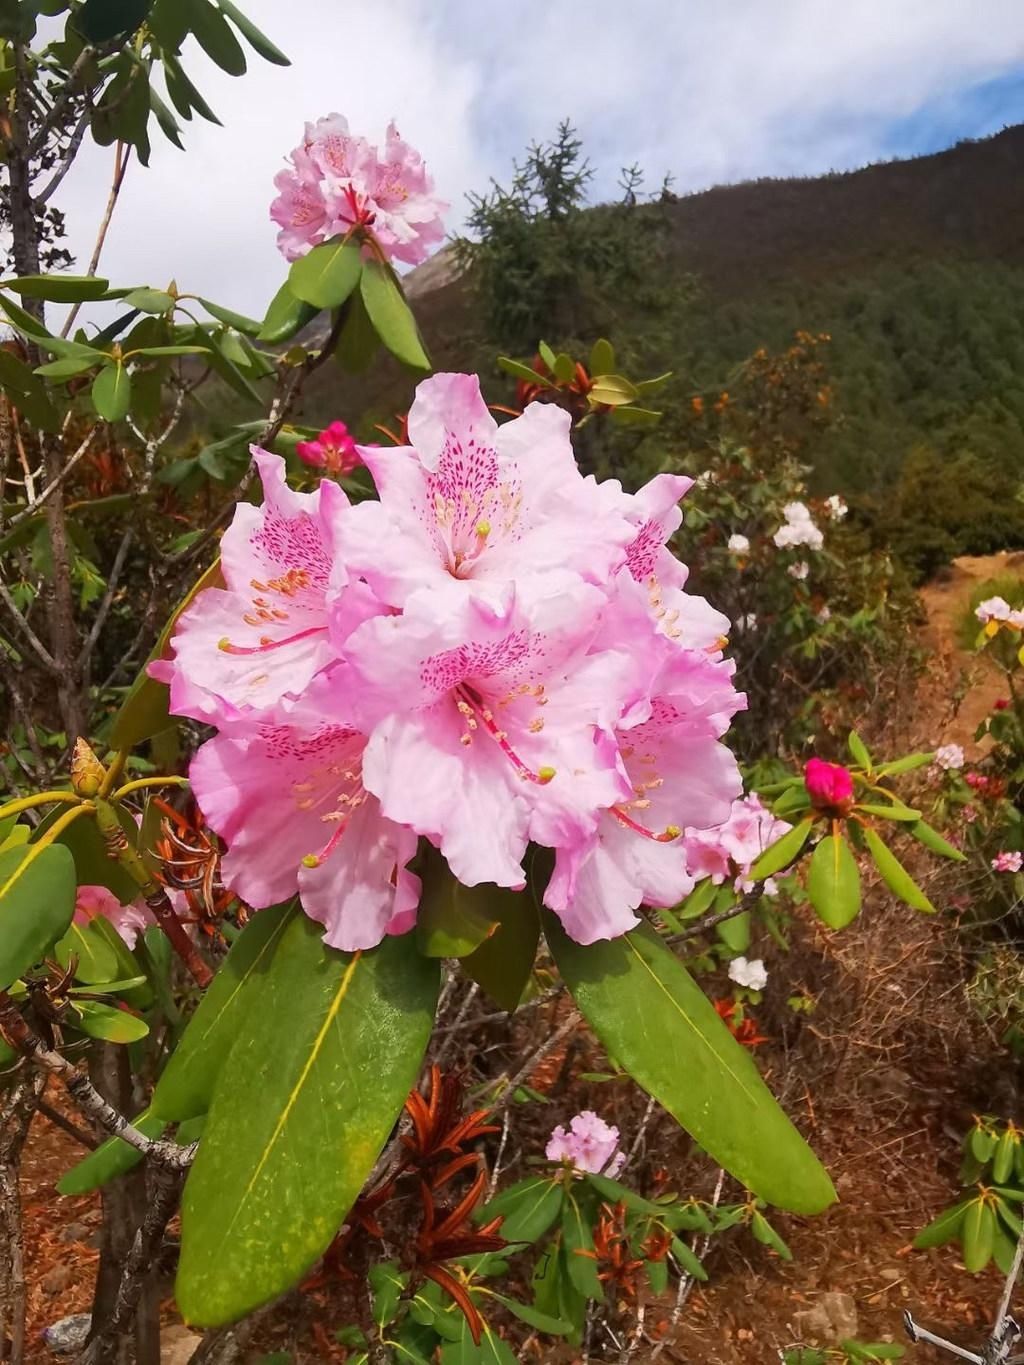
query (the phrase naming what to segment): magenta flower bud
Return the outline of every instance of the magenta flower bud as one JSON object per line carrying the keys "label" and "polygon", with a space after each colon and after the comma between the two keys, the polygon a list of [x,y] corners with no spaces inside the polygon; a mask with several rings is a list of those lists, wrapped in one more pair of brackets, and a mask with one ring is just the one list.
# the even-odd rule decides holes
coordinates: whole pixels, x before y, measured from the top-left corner
{"label": "magenta flower bud", "polygon": [[315,440],[297,442],[296,453],[305,463],[333,474],[349,474],[362,463],[356,444],[344,422],[337,420],[324,429]]}
{"label": "magenta flower bud", "polygon": [[843,766],[829,763],[817,758],[811,758],[805,766],[805,784],[814,806],[823,809],[842,809],[852,802],[854,794],[853,780],[849,771]]}

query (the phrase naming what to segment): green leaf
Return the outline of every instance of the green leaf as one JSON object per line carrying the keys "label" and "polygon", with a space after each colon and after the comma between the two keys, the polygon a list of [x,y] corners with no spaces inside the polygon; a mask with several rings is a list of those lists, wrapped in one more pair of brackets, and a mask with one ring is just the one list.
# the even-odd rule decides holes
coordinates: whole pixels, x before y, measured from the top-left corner
{"label": "green leaf", "polygon": [[593,1187],[601,1196],[604,1201],[614,1204],[623,1203],[632,1210],[661,1217],[665,1211],[665,1207],[644,1198],[619,1182],[610,1177],[596,1173],[587,1173],[584,1177],[585,1182]]}
{"label": "green leaf", "polygon": [[993,1133],[986,1128],[976,1125],[971,1131],[968,1141],[969,1148],[975,1159],[983,1164],[987,1164],[991,1159],[996,1147],[997,1139]]}
{"label": "green leaf", "polygon": [[831,834],[820,840],[812,854],[807,880],[807,892],[812,905],[821,920],[832,929],[842,929],[856,917],[861,907],[861,883],[857,862],[846,840],[840,834]]}
{"label": "green leaf", "polygon": [[40,274],[13,278],[0,281],[0,289],[10,290],[24,297],[36,298],[61,303],[71,303],[97,300],[103,298],[109,289],[109,281],[95,276],[51,275]]}
{"label": "green leaf", "polygon": [[796,825],[760,855],[751,868],[750,877],[754,880],[761,880],[779,872],[793,863],[803,848],[810,834],[814,821],[814,817],[808,817]]}
{"label": "green leaf", "polygon": [[[103,886],[114,894],[122,904],[129,904],[138,897],[138,886],[115,860],[108,857],[103,839],[93,818],[87,816],[76,820],[65,828],[57,838],[56,844],[67,849],[73,858],[77,886],[96,885]],[[46,834],[67,807],[62,806],[52,812],[36,827],[31,836],[33,843]],[[130,814],[122,808],[117,813],[130,843],[134,843],[136,827]]]}
{"label": "green leaf", "polygon": [[488,895],[482,908],[496,921],[497,926],[475,951],[461,959],[462,970],[482,987],[496,1004],[511,1012],[517,1008],[530,979],[535,961],[540,932],[540,922],[535,899],[529,891],[519,892],[488,886]]}
{"label": "green leaf", "polygon": [[382,342],[398,359],[414,368],[428,370],[432,367],[423,346],[415,319],[405,300],[400,286],[391,268],[376,260],[365,262],[360,278],[362,298],[369,318]]}
{"label": "green leaf", "polygon": [[594,344],[590,352],[589,361],[589,369],[592,378],[609,374],[614,370],[615,360],[615,353],[612,345],[606,338],[599,338]]}
{"label": "green leaf", "polygon": [[422,892],[417,916],[416,933],[420,950],[428,957],[447,958],[463,958],[474,952],[495,930],[497,924],[486,911],[490,892],[498,893],[500,888],[484,885],[468,888],[457,882],[440,853],[431,847],[423,850],[421,861]]}
{"label": "green leaf", "polygon": [[658,1260],[646,1260],[645,1267],[649,1283],[653,1294],[659,1296],[665,1293],[668,1287],[668,1262],[664,1259]]}
{"label": "green leaf", "polygon": [[261,331],[262,323],[211,301],[203,297],[199,297],[199,301],[205,310],[219,321],[250,337],[256,338]]}
{"label": "green leaf", "polygon": [[295,296],[319,309],[331,309],[339,307],[347,300],[358,282],[363,266],[360,243],[353,238],[338,237],[315,247],[305,255],[293,262],[289,274],[289,284]]}
{"label": "green leaf", "polygon": [[595,379],[588,396],[597,403],[614,407],[633,402],[639,396],[636,386],[623,376],[612,374],[606,374]]}
{"label": "green leaf", "polygon": [[219,9],[207,0],[187,0],[191,29],[197,41],[212,61],[229,75],[240,76],[246,73],[247,62],[241,45]]}
{"label": "green leaf", "polygon": [[972,1273],[977,1273],[984,1269],[991,1258],[996,1224],[995,1213],[984,1196],[971,1201],[964,1213],[960,1234],[965,1268]]}
{"label": "green leaf", "polygon": [[921,819],[920,811],[908,807],[897,800],[893,800],[890,804],[858,803],[856,809],[861,812],[880,818],[900,822],[915,823]]}
{"label": "green leaf", "polygon": [[91,393],[95,408],[100,417],[112,422],[123,419],[129,412],[131,404],[131,381],[127,370],[122,362],[105,365],[100,371],[93,383]]}
{"label": "green leaf", "polygon": [[562,383],[567,384],[572,383],[576,376],[575,364],[571,356],[564,352],[556,354],[554,368],[554,373],[557,380]]}
{"label": "green leaf", "polygon": [[167,1120],[183,1120],[208,1112],[216,1080],[232,1042],[248,1028],[262,985],[284,933],[299,912],[296,900],[256,913],[240,933],[192,1017],[158,1081],[152,1097],[151,1109]]}
{"label": "green leaf", "polygon": [[683,1271],[694,1279],[704,1282],[708,1280],[708,1273],[696,1253],[681,1238],[676,1237],[672,1238],[672,1252],[675,1259]]}
{"label": "green leaf", "polygon": [[201,354],[205,355],[210,354],[210,347],[196,344],[173,344],[169,345],[157,345],[138,348],[134,353],[148,357],[176,356],[195,355]]}
{"label": "green leaf", "polygon": [[992,1179],[998,1185],[1003,1185],[1010,1177],[1014,1168],[1014,1158],[1018,1142],[1007,1128],[1000,1136],[993,1155],[992,1172]]}
{"label": "green leaf", "polygon": [[869,752],[862,739],[856,731],[851,731],[848,737],[848,747],[851,754],[857,764],[869,773],[872,771],[872,760]]}
{"label": "green leaf", "polygon": [[257,336],[258,341],[269,344],[281,344],[291,339],[316,316],[317,309],[296,297],[286,280],[272,300]]}
{"label": "green leaf", "polygon": [[734,955],[746,954],[752,940],[752,912],[744,911],[720,923],[715,928],[716,935]]}
{"label": "green leaf", "polygon": [[785,1261],[793,1260],[791,1249],[761,1213],[755,1209],[751,1216],[751,1230],[754,1237],[758,1242],[771,1248]]}
{"label": "green leaf", "polygon": [[880,777],[898,775],[915,770],[932,762],[934,758],[934,751],[911,754],[876,767],[875,776]]}
{"label": "green leaf", "polygon": [[125,296],[124,302],[128,305],[148,314],[161,315],[168,312],[173,308],[175,301],[171,294],[164,291],[148,287],[143,287],[132,291]]}
{"label": "green leaf", "polygon": [[165,729],[172,723],[168,710],[168,686],[149,677],[147,670],[150,663],[167,655],[171,636],[179,616],[204,588],[214,586],[223,587],[223,580],[218,559],[203,573],[173,613],[164,628],[151,654],[126,695],[113,722],[110,737],[111,746],[117,749],[131,749],[143,741]]}
{"label": "green leaf", "polygon": [[910,825],[908,832],[926,847],[941,856],[960,862],[967,861],[965,854],[951,844],[922,819]]}
{"label": "green leaf", "polygon": [[144,1020],[126,1010],[100,1003],[75,1000],[74,1007],[80,1017],[72,1022],[80,1031],[91,1037],[120,1044],[126,1044],[140,1040],[148,1035],[150,1029]]}
{"label": "green leaf", "polygon": [[369,1286],[373,1296],[373,1318],[378,1327],[382,1327],[393,1320],[400,1299],[407,1286],[409,1278],[408,1273],[401,1273],[396,1262],[377,1262],[369,1268],[368,1276]]}
{"label": "green leaf", "polygon": [[217,0],[219,7],[224,14],[228,16],[256,52],[268,62],[281,66],[291,66],[289,58],[229,0]]}
{"label": "green leaf", "polygon": [[60,845],[28,845],[10,849],[0,855],[0,990],[6,990],[32,966],[43,959],[67,930],[73,915],[76,892],[74,861],[69,851]]}
{"label": "green leaf", "polygon": [[883,879],[893,893],[912,908],[926,912],[935,913],[935,908],[874,830],[865,827],[864,834],[869,851]]}
{"label": "green leaf", "polygon": [[[109,1138],[86,1157],[68,1170],[56,1185],[58,1193],[67,1196],[76,1196],[89,1193],[134,1168],[144,1159],[142,1153],[120,1138]],[[161,1136],[166,1126],[165,1121],[147,1109],[132,1120],[132,1125],[146,1136],[155,1139]]]}
{"label": "green leaf", "polygon": [[615,425],[653,426],[661,420],[662,412],[638,407],[634,403],[613,407],[611,414],[611,420]]}
{"label": "green leaf", "polygon": [[499,356],[497,360],[498,367],[516,379],[547,388],[554,387],[546,377],[539,374],[528,365],[509,357]]}
{"label": "green leaf", "polygon": [[563,1242],[569,1275],[578,1292],[589,1300],[604,1302],[603,1287],[599,1278],[592,1228],[578,1202],[570,1192],[564,1203],[562,1221]]}
{"label": "green leaf", "polygon": [[576,1002],[608,1052],[726,1169],[767,1202],[796,1212],[817,1213],[836,1199],[826,1172],[768,1090],[748,1052],[740,1046],[685,968],[652,930],[644,926],[624,936],[584,947],[570,940],[552,915],[545,918],[545,934],[557,965]]}
{"label": "green leaf", "polygon": [[185,1189],[182,1212],[182,1249],[175,1297],[188,1322],[209,1327],[233,1321],[292,1286],[327,1247],[364,1184],[416,1077],[431,1033],[439,985],[439,965],[418,955],[412,935],[387,938],[376,950],[346,954],[328,948],[321,940],[322,927],[298,914],[286,929],[261,986],[261,1007],[236,1042],[217,1081],[207,1127]]}
{"label": "green leaf", "polygon": [[[181,131],[180,126],[169,108],[160,97],[154,86],[150,84],[149,93],[150,105],[159,127],[170,142],[183,151],[184,145],[181,139]],[[164,312],[163,308],[158,310],[146,310]]]}
{"label": "green leaf", "polygon": [[89,357],[68,357],[49,362],[37,367],[34,373],[51,379],[62,380],[76,376],[90,370],[95,365],[96,361]]}
{"label": "green leaf", "polygon": [[554,1176],[549,1174],[529,1177],[509,1187],[486,1205],[479,1216],[483,1222],[502,1215],[501,1236],[510,1243],[533,1243],[543,1236],[557,1219],[561,1211],[565,1192],[560,1172]]}
{"label": "green leaf", "polygon": [[105,940],[92,930],[92,924],[80,925],[72,921],[67,932],[54,947],[54,957],[66,969],[72,957],[76,958],[75,979],[88,984],[113,982],[118,974],[118,961]]}
{"label": "green leaf", "polygon": [[153,4],[153,0],[85,0],[84,4],[75,13],[74,22],[80,33],[92,44],[101,44],[118,37],[127,37],[136,31],[146,19]]}
{"label": "green leaf", "polygon": [[545,1313],[541,1312],[531,1305],[524,1304],[514,1299],[492,1290],[487,1293],[499,1302],[513,1315],[530,1326],[549,1335],[564,1335],[571,1330],[571,1324]]}
{"label": "green leaf", "polygon": [[[162,56],[168,93],[176,108],[183,118],[190,118],[192,109],[196,111],[206,120],[221,127],[221,122],[182,68],[176,56],[168,49],[169,45],[165,43]],[[180,0],[174,0],[175,4],[180,4]]]}

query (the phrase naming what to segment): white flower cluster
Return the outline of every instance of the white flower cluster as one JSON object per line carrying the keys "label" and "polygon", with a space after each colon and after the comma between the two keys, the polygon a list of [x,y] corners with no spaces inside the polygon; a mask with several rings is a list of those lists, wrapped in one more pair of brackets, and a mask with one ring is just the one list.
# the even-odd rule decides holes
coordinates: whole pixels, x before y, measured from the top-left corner
{"label": "white flower cluster", "polygon": [[745,956],[738,956],[730,961],[728,969],[728,976],[736,984],[747,989],[759,991],[764,989],[767,983],[768,975],[763,960],[759,959],[748,960]]}
{"label": "white flower cluster", "polygon": [[830,519],[837,521],[843,520],[846,516],[848,512],[848,506],[843,498],[839,494],[834,494],[825,499],[824,504],[828,512]]}
{"label": "white flower cluster", "polygon": [[801,546],[817,551],[823,549],[824,539],[823,534],[813,521],[809,510],[806,505],[800,502],[793,502],[785,505],[783,510],[785,521],[773,536],[774,543],[779,549]]}
{"label": "white flower cluster", "polygon": [[750,548],[750,541],[746,536],[737,533],[730,536],[727,545],[729,552],[735,555],[743,555],[749,552]]}

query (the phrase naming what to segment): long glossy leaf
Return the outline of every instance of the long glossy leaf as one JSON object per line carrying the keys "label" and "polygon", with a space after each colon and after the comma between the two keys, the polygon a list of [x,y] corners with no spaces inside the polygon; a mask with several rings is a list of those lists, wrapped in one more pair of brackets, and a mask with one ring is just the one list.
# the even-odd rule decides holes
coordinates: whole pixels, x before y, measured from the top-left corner
{"label": "long glossy leaf", "polygon": [[104,419],[111,422],[120,420],[126,416],[130,409],[131,399],[131,381],[128,371],[123,363],[117,362],[105,366],[100,370],[92,386],[92,399],[97,412]]}
{"label": "long glossy leaf", "polygon": [[346,301],[356,286],[362,269],[361,245],[357,240],[339,238],[317,246],[292,264],[289,274],[289,283],[295,296],[319,309],[337,308]]}
{"label": "long glossy leaf", "polygon": [[935,912],[934,906],[875,831],[865,828],[864,833],[869,851],[883,879],[893,893],[912,908],[931,913]]}
{"label": "long glossy leaf", "polygon": [[0,282],[0,289],[8,289],[24,297],[38,298],[55,302],[78,302],[101,299],[107,292],[110,282],[101,278],[90,276],[51,275],[36,275],[11,278]]}
{"label": "long glossy leaf", "polygon": [[751,1056],[736,1041],[711,1004],[676,957],[647,925],[619,938],[584,947],[569,940],[553,916],[545,918],[545,932],[559,970],[578,1005],[611,1056],[689,1132],[719,1164],[772,1205],[811,1214],[828,1206],[836,1197],[828,1175],[768,1090]]}
{"label": "long glossy leaf", "polygon": [[76,888],[74,862],[69,851],[61,845],[28,845],[13,848],[0,855],[0,989],[5,990],[26,971],[46,955],[67,930],[73,916]]}
{"label": "long glossy leaf", "polygon": [[[138,1165],[144,1159],[138,1150],[119,1138],[109,1138],[86,1157],[68,1170],[57,1184],[57,1192],[63,1195],[80,1195],[90,1192]],[[164,1130],[166,1123],[147,1110],[132,1119],[132,1125],[147,1137],[158,1138]]]}
{"label": "long glossy leaf", "polygon": [[758,880],[774,875],[790,865],[800,853],[810,834],[813,824],[813,818],[809,816],[796,825],[761,854],[752,866],[751,877]]}
{"label": "long glossy leaf", "polygon": [[279,344],[289,340],[316,316],[317,309],[296,297],[286,280],[271,302],[257,337],[259,341],[269,344]]}
{"label": "long glossy leaf", "polygon": [[517,1008],[531,977],[540,936],[540,921],[533,895],[526,891],[517,893],[503,888],[487,887],[489,894],[485,904],[486,910],[497,922],[498,927],[480,946],[461,961],[462,970],[482,987],[501,1008],[512,1011]]}
{"label": "long glossy leaf", "polygon": [[383,344],[400,360],[417,369],[430,370],[430,362],[423,347],[416,322],[392,270],[375,259],[365,263],[361,276],[361,294],[368,316]]}
{"label": "long glossy leaf", "polygon": [[189,0],[187,5],[193,34],[210,59],[229,75],[240,76],[246,72],[247,62],[241,45],[220,10],[207,0]]}
{"label": "long glossy leaf", "polygon": [[837,833],[822,838],[812,854],[807,882],[807,890],[810,901],[820,919],[832,929],[842,929],[856,917],[861,907],[861,889],[859,872],[855,858],[844,838]]}
{"label": "long glossy leaf", "polygon": [[931,851],[949,859],[962,862],[967,860],[965,854],[951,844],[925,821],[920,820],[910,825],[909,833]]}
{"label": "long glossy leaf", "polygon": [[219,7],[224,14],[228,16],[256,52],[268,62],[281,66],[290,66],[290,60],[256,25],[229,0],[217,0]]}
{"label": "long glossy leaf", "polygon": [[90,985],[115,981],[118,975],[118,960],[106,941],[93,931],[90,924],[80,925],[73,921],[68,930],[55,946],[53,955],[62,966],[67,967],[73,957],[76,963],[75,979]]}
{"label": "long glossy leaf", "polygon": [[327,1247],[364,1184],[417,1075],[431,1031],[439,986],[439,964],[421,957],[411,935],[389,938],[373,951],[345,955],[323,945],[320,928],[302,914],[289,923],[261,989],[261,1007],[231,1051],[217,1081],[209,1121],[184,1193],[177,1301],[186,1320],[209,1327],[232,1321],[293,1285]]}
{"label": "long glossy leaf", "polygon": [[258,993],[285,930],[299,912],[295,901],[257,913],[239,936],[202,999],[158,1081],[152,1100],[152,1110],[167,1120],[183,1120],[209,1111],[216,1078],[235,1038],[247,1027]]}

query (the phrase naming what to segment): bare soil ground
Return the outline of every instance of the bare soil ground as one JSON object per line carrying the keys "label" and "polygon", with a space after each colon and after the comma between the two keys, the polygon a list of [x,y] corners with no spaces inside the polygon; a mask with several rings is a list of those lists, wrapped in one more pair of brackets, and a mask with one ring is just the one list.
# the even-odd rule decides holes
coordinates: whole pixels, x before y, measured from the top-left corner
{"label": "bare soil ground", "polygon": [[[960,1137],[977,1110],[1018,1117],[1016,1066],[971,1016],[963,996],[964,972],[954,916],[919,917],[873,886],[859,921],[838,937],[802,916],[794,926],[791,953],[768,958],[772,980],[757,1021],[770,1040],[760,1051],[769,1080],[833,1174],[841,1202],[817,1220],[778,1216],[776,1223],[795,1255],[787,1264],[741,1232],[716,1243],[706,1261],[712,1280],[691,1293],[679,1323],[672,1325],[672,1295],[647,1305],[647,1326],[666,1341],[659,1358],[671,1365],[770,1365],[781,1348],[801,1341],[799,1315],[834,1290],[854,1299],[858,1339],[904,1341],[903,1310],[965,1347],[980,1348],[1003,1282],[996,1270],[969,1276],[952,1247],[923,1253],[909,1249],[913,1236],[956,1195]],[[98,1198],[60,1199],[53,1184],[80,1153],[71,1138],[41,1117],[33,1128],[23,1172],[33,1365],[54,1359],[40,1341],[44,1326],[65,1314],[87,1310],[97,1255]],[[965,602],[977,582],[1014,567],[1005,555],[957,561],[947,578],[924,589],[924,640],[932,658],[917,699],[910,742],[958,741],[970,749],[975,728],[998,694],[998,679],[957,646],[956,633]],[[537,1150],[549,1128],[588,1103],[599,1108],[630,1137],[643,1109],[625,1086],[586,1087],[570,1077],[602,1061],[582,1038],[550,1059],[542,1083],[554,1101],[518,1136],[525,1150]],[[338,1294],[320,1290],[290,1303],[260,1328],[260,1349],[290,1349],[301,1364],[344,1359],[327,1335],[343,1321]],[[695,1163],[679,1130],[664,1116],[653,1120],[633,1172],[639,1183],[662,1167],[681,1185],[706,1194],[707,1162]],[[919,868],[941,910],[957,887],[948,869]],[[488,1024],[471,1046],[513,1046],[507,1024]],[[954,715],[946,701],[964,669],[977,681]],[[929,1346],[909,1347],[907,1365],[933,1365],[950,1360]],[[785,998],[801,991],[816,1001],[810,1015],[794,1015]],[[580,1357],[538,1346],[523,1359],[566,1362]],[[606,1342],[596,1343],[591,1360],[618,1358]],[[535,1018],[532,1029],[550,1028],[550,1020]],[[166,1317],[175,1320],[168,1283]],[[653,1345],[632,1358],[648,1361]]]}

